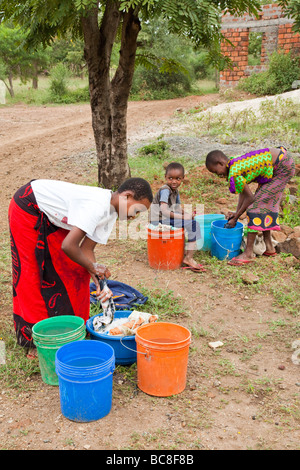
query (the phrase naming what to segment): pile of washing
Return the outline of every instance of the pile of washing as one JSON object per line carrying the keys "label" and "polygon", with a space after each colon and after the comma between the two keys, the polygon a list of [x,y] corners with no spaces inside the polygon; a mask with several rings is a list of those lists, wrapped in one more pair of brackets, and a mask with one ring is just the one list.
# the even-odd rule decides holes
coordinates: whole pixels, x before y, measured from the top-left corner
{"label": "pile of washing", "polygon": [[113,319],[111,323],[107,325],[103,325],[102,321],[101,316],[96,316],[93,320],[93,325],[94,331],[102,334],[106,334],[115,336],[119,335],[126,336],[132,336],[136,334],[137,328],[145,324],[156,322],[159,316],[145,312],[135,311],[135,310],[130,313],[128,317],[123,318]]}
{"label": "pile of washing", "polygon": [[[128,310],[128,317],[126,317],[115,319],[114,317],[117,305],[114,300],[118,300],[123,299],[124,302],[127,302],[126,309],[132,308],[133,305],[140,305],[146,302],[148,298],[144,296],[136,290],[125,284],[115,281],[110,281],[105,278],[99,280],[101,291],[107,291],[111,290],[114,295],[104,302],[100,301],[104,314],[95,316],[93,320],[93,327],[94,331],[102,334],[106,334],[115,336],[119,335],[126,336],[132,336],[136,334],[137,328],[145,324],[156,322],[159,317],[146,312],[142,312],[135,310],[132,311]],[[95,303],[95,292],[93,289],[96,287],[94,283],[91,287],[91,303]]]}
{"label": "pile of washing", "polygon": [[153,224],[149,224],[148,227],[149,229],[153,231],[166,232],[180,230],[182,230],[182,228],[178,227],[174,227],[170,225],[159,223],[157,225]]}

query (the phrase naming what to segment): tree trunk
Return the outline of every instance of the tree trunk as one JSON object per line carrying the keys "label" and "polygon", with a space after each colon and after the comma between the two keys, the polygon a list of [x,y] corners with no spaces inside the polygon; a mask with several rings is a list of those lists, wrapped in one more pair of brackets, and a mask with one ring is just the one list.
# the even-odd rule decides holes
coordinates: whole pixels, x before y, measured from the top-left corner
{"label": "tree trunk", "polygon": [[13,77],[11,73],[10,72],[8,77],[9,85],[9,86],[6,85],[9,92],[12,98],[15,96],[13,85]]}
{"label": "tree trunk", "polygon": [[38,66],[37,62],[34,62],[33,65],[34,74],[32,78],[32,88],[34,89],[38,89]]}
{"label": "tree trunk", "polygon": [[96,147],[98,166],[98,184],[107,188],[112,188],[114,183],[110,177],[113,165],[112,158],[111,99],[111,90],[109,74],[111,52],[120,20],[120,14],[117,2],[109,1],[105,11],[100,30],[98,24],[98,8],[92,9],[87,16],[82,18],[82,23],[85,45],[85,51],[84,51],[89,73],[89,86],[92,116],[92,123]]}
{"label": "tree trunk", "polygon": [[[98,9],[91,10],[89,14],[82,18],[82,23],[85,45],[85,59],[88,67],[92,117],[92,123],[96,147],[98,166],[98,184],[106,188],[117,188],[130,174],[127,158],[127,105],[133,76],[136,46],[136,40],[140,27],[138,18],[134,16],[133,11],[124,14],[119,10],[119,2],[112,0],[107,3],[100,29],[98,23]],[[110,62],[112,49],[122,16],[124,15],[119,65],[114,78],[110,82]]]}
{"label": "tree trunk", "polygon": [[137,46],[137,37],[141,28],[139,19],[131,8],[123,17],[122,34],[119,64],[112,82],[112,140],[115,163],[114,171],[116,180],[120,183],[130,176],[130,169],[128,164],[127,149],[127,115],[128,101],[133,79],[136,52]]}

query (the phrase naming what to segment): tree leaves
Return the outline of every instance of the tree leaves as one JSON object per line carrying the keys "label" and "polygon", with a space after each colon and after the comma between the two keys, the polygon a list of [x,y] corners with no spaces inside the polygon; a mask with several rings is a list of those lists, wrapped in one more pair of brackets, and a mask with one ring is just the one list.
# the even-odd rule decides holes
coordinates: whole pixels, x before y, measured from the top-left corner
{"label": "tree leaves", "polygon": [[158,56],[154,54],[146,53],[148,54],[136,54],[136,66],[141,65],[149,70],[153,69],[157,69],[161,73],[169,73],[169,74],[173,73],[182,72],[188,76],[189,72],[180,62],[173,58],[164,57]]}
{"label": "tree leaves", "polygon": [[290,18],[294,19],[295,23],[294,21],[293,29],[295,32],[300,31],[300,0],[279,0],[278,2],[281,7],[285,10],[287,16]]}
{"label": "tree leaves", "polygon": [[141,10],[139,9],[145,8],[149,11],[155,4],[158,0],[128,0],[126,1],[121,1],[120,4],[120,10],[128,12],[130,8],[131,9],[135,10],[136,9]]}
{"label": "tree leaves", "polygon": [[[222,59],[219,50],[219,45],[223,39],[221,31],[221,16],[224,11],[232,14],[241,15],[246,12],[256,15],[260,7],[260,0],[119,0],[114,3],[119,6],[120,11],[127,12],[132,8],[142,21],[152,21],[161,15],[166,19],[169,31],[183,36],[192,40],[196,47],[203,46],[210,51],[210,56],[216,63],[227,59]],[[57,35],[64,35],[69,31],[74,37],[78,37],[82,34],[81,27],[81,18],[88,13],[91,8],[99,8],[99,15],[112,0],[103,0],[99,2],[95,0],[26,0],[22,2],[18,0],[0,0],[0,19],[9,18],[23,26],[25,30],[29,30],[28,41],[32,44],[42,43],[47,44]],[[280,4],[285,8],[288,14],[296,20],[296,27],[300,28],[300,0],[279,0]]]}

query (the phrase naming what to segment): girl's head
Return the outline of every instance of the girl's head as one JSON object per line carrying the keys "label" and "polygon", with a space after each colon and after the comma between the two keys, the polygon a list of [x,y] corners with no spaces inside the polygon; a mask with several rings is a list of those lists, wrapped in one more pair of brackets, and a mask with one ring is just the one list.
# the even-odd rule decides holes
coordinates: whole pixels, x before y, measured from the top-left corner
{"label": "girl's head", "polygon": [[222,151],[216,150],[212,150],[214,151],[209,152],[206,158],[206,166],[209,171],[218,175],[219,176],[223,177],[227,177],[228,175],[228,168],[227,166],[228,162],[228,158]]}
{"label": "girl's head", "polygon": [[184,168],[181,164],[176,162],[172,162],[166,167],[165,174],[166,183],[174,190],[178,188],[182,182],[184,178]]}
{"label": "girl's head", "polygon": [[141,178],[130,178],[121,184],[119,188],[115,194],[113,206],[114,206],[119,216],[119,218],[123,220],[128,219],[133,219],[139,213],[148,210],[153,200],[153,194],[149,183],[145,180]]}

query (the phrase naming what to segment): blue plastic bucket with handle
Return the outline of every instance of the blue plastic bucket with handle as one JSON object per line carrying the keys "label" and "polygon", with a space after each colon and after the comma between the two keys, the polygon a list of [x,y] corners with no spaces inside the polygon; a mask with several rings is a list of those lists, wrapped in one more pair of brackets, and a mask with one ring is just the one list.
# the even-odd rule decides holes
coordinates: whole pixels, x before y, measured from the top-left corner
{"label": "blue plastic bucket with handle", "polygon": [[242,223],[237,222],[235,228],[224,228],[224,226],[227,222],[227,220],[217,220],[211,223],[211,229],[212,238],[211,245],[211,255],[221,260],[227,259],[229,260],[236,256],[240,255],[240,249],[242,241],[243,235],[243,231],[244,227]]}
{"label": "blue plastic bucket with handle", "polygon": [[201,215],[195,216],[195,220],[200,224],[201,234],[201,239],[197,240],[197,248],[198,250],[207,251],[207,252],[211,251],[211,225],[213,221],[220,220],[224,220],[225,216],[222,214],[203,214],[205,215]]}
{"label": "blue plastic bucket with handle", "polygon": [[[114,336],[107,333],[99,332],[95,331],[93,327],[93,319],[99,315],[102,316],[102,314],[98,314],[90,318],[86,323],[86,329],[89,334],[91,339],[97,341],[101,341],[110,345],[114,349],[115,357],[115,365],[130,365],[134,363],[137,359],[136,346],[135,335],[131,336]],[[116,311],[114,315],[114,319],[128,318],[131,312],[130,310],[125,310],[123,311]]]}
{"label": "blue plastic bucket with handle", "polygon": [[59,387],[61,411],[64,416],[72,421],[83,422],[88,422],[97,420],[107,415],[111,411],[112,401],[113,373],[115,368],[115,357],[113,348],[108,344],[93,340],[85,340],[69,343],[59,348],[56,353],[55,362],[56,371],[59,381]]}

